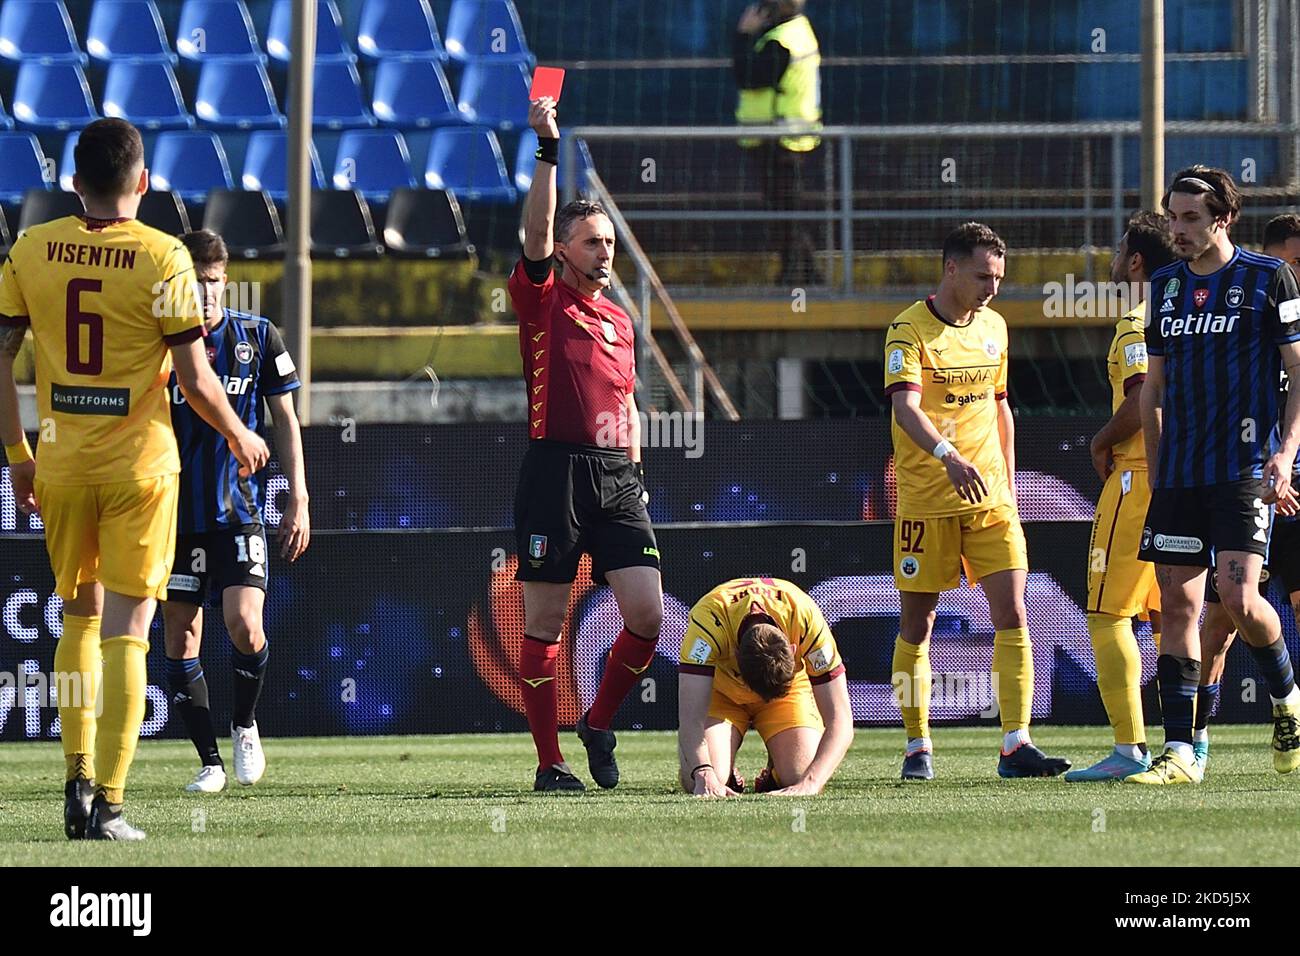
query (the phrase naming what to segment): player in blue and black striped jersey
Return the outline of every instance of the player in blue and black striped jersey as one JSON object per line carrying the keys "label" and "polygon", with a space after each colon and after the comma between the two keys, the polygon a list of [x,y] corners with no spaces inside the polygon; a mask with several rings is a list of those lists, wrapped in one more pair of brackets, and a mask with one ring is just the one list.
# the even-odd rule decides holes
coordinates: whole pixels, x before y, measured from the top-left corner
{"label": "player in blue and black striped jersey", "polygon": [[[1209,753],[1209,722],[1217,706],[1228,649],[1236,636],[1235,626],[1222,606],[1211,575],[1207,575],[1206,610],[1200,629],[1202,671],[1197,700],[1194,731],[1194,756],[1203,774],[1207,769]],[[1280,502],[1270,533],[1269,552],[1260,583],[1260,592],[1266,596],[1270,580],[1278,583],[1300,626],[1300,516],[1287,514]],[[1287,263],[1300,284],[1300,215],[1284,214],[1275,217],[1265,225],[1262,240],[1263,252]],[[1300,488],[1300,471],[1292,470],[1292,489]],[[1283,376],[1281,391],[1285,395],[1291,383]]]}
{"label": "player in blue and black striped jersey", "polygon": [[[264,522],[266,488],[257,474],[242,474],[223,439],[191,410],[172,382],[172,421],[182,460],[176,554],[163,611],[170,691],[201,759],[201,769],[187,791],[216,793],[227,784],[209,709],[207,685],[199,658],[205,596],[221,609],[232,644],[233,692],[231,727],[236,779],[245,786],[257,782],[266,768],[254,713],[267,667],[268,649],[263,627],[263,608],[269,571]],[[182,237],[192,257],[203,298],[207,356],[241,420],[255,432],[262,423],[262,401],[269,407],[275,433],[275,447],[288,482],[288,500],[279,524],[280,555],[292,562],[307,548],[310,531],[301,435],[292,399],[301,382],[277,329],[264,318],[223,308],[228,252],[217,234],[203,230]]]}
{"label": "player in blue and black striped jersey", "polygon": [[1300,441],[1300,389],[1291,390],[1281,431],[1278,383],[1284,366],[1289,376],[1300,374],[1300,295],[1294,275],[1283,261],[1237,248],[1227,235],[1240,210],[1241,196],[1228,172],[1196,165],[1176,174],[1163,199],[1179,260],[1153,273],[1147,302],[1146,337],[1149,367],[1140,402],[1153,489],[1139,556],[1156,564],[1163,616],[1163,636],[1157,671],[1167,746],[1148,771],[1125,778],[1128,782],[1152,784],[1200,782],[1202,775],[1193,755],[1193,727],[1202,656],[1197,628],[1203,602],[1206,569],[1214,567],[1221,602],[1265,674],[1273,704],[1275,769],[1286,773],[1300,765],[1300,698],[1278,615],[1257,589],[1268,546],[1271,507],[1281,498],[1291,498],[1291,475]]}

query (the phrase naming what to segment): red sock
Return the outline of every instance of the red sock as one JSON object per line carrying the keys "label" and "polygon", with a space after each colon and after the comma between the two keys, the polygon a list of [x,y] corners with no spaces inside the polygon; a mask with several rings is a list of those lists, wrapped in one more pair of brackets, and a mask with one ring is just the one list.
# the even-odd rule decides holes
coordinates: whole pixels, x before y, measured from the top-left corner
{"label": "red sock", "polygon": [[558,715],[556,677],[559,642],[550,643],[525,634],[520,657],[521,688],[528,722],[538,755],[540,769],[563,762],[558,736]]}
{"label": "red sock", "polygon": [[649,640],[631,632],[625,627],[614,642],[596,698],[588,714],[588,725],[595,729],[604,730],[608,729],[617,710],[629,691],[639,679],[654,658],[657,640]]}

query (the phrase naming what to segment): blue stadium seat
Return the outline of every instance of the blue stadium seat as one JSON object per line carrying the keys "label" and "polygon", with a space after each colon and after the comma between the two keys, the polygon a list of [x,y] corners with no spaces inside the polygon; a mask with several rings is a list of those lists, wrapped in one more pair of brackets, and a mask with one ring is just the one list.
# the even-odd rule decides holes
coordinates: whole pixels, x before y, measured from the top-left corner
{"label": "blue stadium seat", "polygon": [[538,146],[538,139],[536,133],[531,129],[525,129],[520,138],[517,149],[514,170],[514,182],[517,189],[522,193],[526,193],[531,187],[536,164],[535,154]]}
{"label": "blue stadium seat", "polygon": [[195,113],[202,124],[217,129],[278,129],[286,126],[286,119],[279,111],[266,70],[260,61],[219,59],[205,61],[201,69],[195,99]]}
{"label": "blue stadium seat", "polygon": [[13,118],[5,112],[3,101],[0,101],[0,130],[8,130],[13,128],[14,124]]}
{"label": "blue stadium seat", "polygon": [[27,189],[49,189],[53,186],[46,178],[46,158],[34,134],[19,132],[0,132],[0,203],[20,204]]}
{"label": "blue stadium seat", "polygon": [[27,61],[20,66],[15,85],[13,113],[20,125],[37,129],[65,131],[69,129],[82,127],[97,117],[86,78],[79,64],[63,62]]}
{"label": "blue stadium seat", "polygon": [[483,57],[532,61],[532,55],[527,47],[519,17],[512,0],[454,0],[449,12],[445,40],[445,48],[450,58],[464,62]]}
{"label": "blue stadium seat", "polygon": [[125,118],[143,130],[188,129],[194,127],[194,120],[187,111],[175,76],[169,63],[143,60],[120,60],[110,64],[105,82],[102,111],[105,116]]}
{"label": "blue stadium seat", "polygon": [[181,10],[176,33],[176,47],[181,59],[200,61],[207,57],[224,57],[261,60],[266,59],[259,47],[250,14],[243,0],[186,0]]}
{"label": "blue stadium seat", "polygon": [[[241,179],[243,190],[264,191],[277,201],[285,201],[288,195],[288,136],[284,131],[257,131],[250,135]],[[311,146],[312,178],[311,186],[315,189],[325,189],[325,181],[318,153],[313,142]]]}
{"label": "blue stadium seat", "polygon": [[[356,58],[343,40],[340,13],[332,0],[318,0],[315,63],[342,60],[354,62]],[[266,40],[266,51],[273,60],[286,64],[290,60],[292,0],[275,0],[271,11]]]}
{"label": "blue stadium seat", "polygon": [[208,192],[213,189],[232,189],[234,185],[223,144],[216,134],[210,131],[171,131],[160,133],[156,141],[150,165],[150,189],[177,192],[185,202],[203,202]]}
{"label": "blue stadium seat", "polygon": [[92,58],[103,61],[130,58],[172,62],[177,61],[168,44],[160,15],[152,0],[95,0],[86,34],[86,49]]}
{"label": "blue stadium seat", "polygon": [[356,189],[368,201],[383,203],[387,201],[392,191],[398,188],[414,188],[417,184],[412,168],[407,144],[401,133],[393,130],[352,130],[341,134],[332,178],[334,189]]}
{"label": "blue stadium seat", "polygon": [[335,130],[375,125],[375,119],[365,105],[359,74],[354,63],[343,61],[325,61],[315,63],[313,90],[313,127]]}
{"label": "blue stadium seat", "polygon": [[375,115],[384,124],[408,128],[425,128],[462,123],[463,118],[453,99],[445,74],[437,61],[429,59],[386,59],[379,62],[374,75],[372,107]]}
{"label": "blue stadium seat", "polygon": [[357,35],[357,48],[363,57],[373,59],[394,56],[414,56],[447,59],[428,0],[364,0]]}
{"label": "blue stadium seat", "polygon": [[499,62],[476,61],[466,65],[459,87],[458,106],[466,122],[492,126],[503,131],[527,125],[530,79],[528,66],[521,62]]}
{"label": "blue stadium seat", "polygon": [[425,171],[426,188],[450,190],[460,201],[480,201],[492,203],[513,203],[516,198],[516,191],[509,178],[498,140],[493,130],[485,127],[441,128],[433,134]]}
{"label": "blue stadium seat", "polygon": [[70,17],[61,0],[5,0],[0,6],[0,56],[16,60],[36,58],[58,61],[85,63],[88,59],[78,46]]}
{"label": "blue stadium seat", "polygon": [[65,140],[60,164],[58,168],[58,185],[61,190],[69,192],[74,191],[73,178],[75,171],[75,147],[79,137],[79,131],[74,130],[68,134]]}

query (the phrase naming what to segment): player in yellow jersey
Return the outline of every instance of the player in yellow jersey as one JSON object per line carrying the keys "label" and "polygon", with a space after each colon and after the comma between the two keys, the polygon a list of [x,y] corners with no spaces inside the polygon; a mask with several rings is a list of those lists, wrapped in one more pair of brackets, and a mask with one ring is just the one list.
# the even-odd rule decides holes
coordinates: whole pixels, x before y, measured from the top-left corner
{"label": "player in yellow jersey", "polygon": [[[42,516],[57,593],[63,600],[63,627],[55,655],[55,675],[81,675],[82,694],[58,700],[66,767],[65,830],[69,838],[140,840],[145,835],[122,817],[125,785],[145,710],[147,635],[157,599],[164,597],[173,557],[180,461],[170,419],[167,385],[173,362],[182,389],[193,408],[223,434],[240,464],[251,472],[260,469],[270,457],[265,443],[242,424],[208,364],[202,341],[202,317],[191,259],[181,242],[134,220],[148,181],[140,133],[124,120],[104,118],[82,129],[75,150],[74,186],[86,213],[34,226],[17,237],[0,274],[0,431],[19,508]],[[35,462],[22,430],[13,375],[14,361],[29,325],[34,338],[40,435]]]}
{"label": "player in yellow jersey", "polygon": [[1141,301],[1117,321],[1106,364],[1112,391],[1112,417],[1091,440],[1093,464],[1104,484],[1094,519],[1088,557],[1087,625],[1095,656],[1098,686],[1114,735],[1114,751],[1096,764],[1064,775],[1068,782],[1118,780],[1150,769],[1141,697],[1141,656],[1132,625],[1134,615],[1149,615],[1155,634],[1159,634],[1159,597],[1154,565],[1137,557],[1151,495],[1140,418],[1140,391],[1147,372],[1144,300],[1151,273],[1174,260],[1175,254],[1167,219],[1145,210],[1131,217],[1111,264],[1111,281],[1138,291]]}
{"label": "player in yellow jersey", "polygon": [[1003,777],[1055,776],[1070,768],[1067,760],[1047,756],[1032,744],[1029,731],[1033,691],[1033,661],[1024,603],[1028,560],[1015,498],[1014,425],[1008,400],[1007,331],[1003,317],[987,307],[1003,278],[1006,247],[1000,236],[984,224],[967,222],[950,233],[942,246],[943,275],[935,294],[910,306],[892,321],[885,335],[885,394],[892,400],[894,460],[898,492],[893,554],[895,580],[900,593],[900,631],[893,656],[893,683],[908,737],[902,779],[930,779],[934,776],[929,721],[932,676],[928,646],[940,592],[959,586],[963,567],[969,584],[981,583],[995,630],[992,671],[1004,738],[997,771]]}
{"label": "player in yellow jersey", "polygon": [[679,669],[679,780],[685,792],[700,796],[731,796],[743,788],[735,771],[735,756],[750,726],[758,731],[768,750],[768,766],[756,777],[755,791],[792,795],[818,794],[838,767],[853,738],[853,719],[844,667],[831,632],[819,608],[806,593],[789,581],[767,578],[733,579],[713,589],[693,606],[682,642]]}

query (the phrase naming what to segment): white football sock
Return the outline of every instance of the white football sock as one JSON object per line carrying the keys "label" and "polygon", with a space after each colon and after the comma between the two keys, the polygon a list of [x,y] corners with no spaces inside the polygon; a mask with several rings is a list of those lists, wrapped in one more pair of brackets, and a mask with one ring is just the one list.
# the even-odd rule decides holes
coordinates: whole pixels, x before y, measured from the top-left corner
{"label": "white football sock", "polygon": [[1005,734],[1002,746],[1003,753],[1010,753],[1022,744],[1030,744],[1031,740],[1027,729],[1019,729]]}
{"label": "white football sock", "polygon": [[1137,744],[1116,744],[1114,749],[1116,754],[1127,758],[1134,761],[1141,762],[1143,757],[1143,752],[1141,746]]}
{"label": "white football sock", "polygon": [[1270,696],[1270,699],[1273,705],[1284,704],[1293,705],[1300,704],[1300,684],[1296,684],[1285,698],[1280,699]]}

